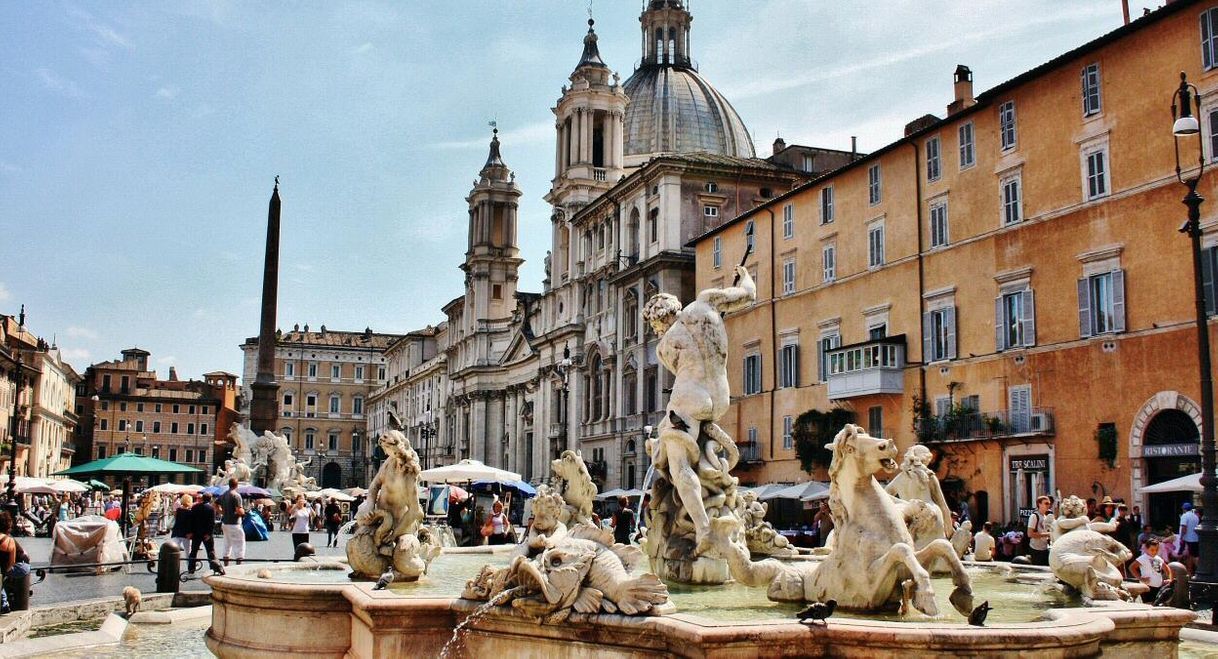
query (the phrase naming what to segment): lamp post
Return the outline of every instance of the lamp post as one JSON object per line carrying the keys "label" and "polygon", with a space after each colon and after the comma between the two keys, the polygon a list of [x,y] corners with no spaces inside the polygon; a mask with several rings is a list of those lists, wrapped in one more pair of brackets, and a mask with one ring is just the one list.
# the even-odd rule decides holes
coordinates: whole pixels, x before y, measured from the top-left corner
{"label": "lamp post", "polygon": [[[1197,593],[1208,599],[1212,597],[1213,589],[1218,578],[1218,540],[1218,480],[1215,476],[1215,448],[1213,391],[1208,323],[1203,285],[1200,207],[1204,199],[1196,192],[1205,164],[1199,123],[1194,111],[1200,115],[1200,96],[1195,87],[1187,82],[1185,73],[1181,72],[1179,86],[1173,96],[1172,110],[1177,179],[1188,189],[1183,201],[1188,210],[1188,219],[1179,230],[1191,239],[1195,296],[1195,308],[1198,348],[1202,421],[1201,437],[1202,475],[1200,481],[1203,488],[1202,503],[1205,515],[1197,529],[1200,547],[1200,555],[1193,582]],[[1181,172],[1180,141],[1196,135],[1198,156],[1196,175],[1187,177]]]}
{"label": "lamp post", "polygon": [[17,452],[17,443],[22,413],[21,402],[24,385],[23,361],[20,352],[15,351],[14,364],[15,368],[14,381],[16,385],[12,412],[10,420],[9,439],[9,457],[6,507],[15,520],[18,509],[15,487]]}

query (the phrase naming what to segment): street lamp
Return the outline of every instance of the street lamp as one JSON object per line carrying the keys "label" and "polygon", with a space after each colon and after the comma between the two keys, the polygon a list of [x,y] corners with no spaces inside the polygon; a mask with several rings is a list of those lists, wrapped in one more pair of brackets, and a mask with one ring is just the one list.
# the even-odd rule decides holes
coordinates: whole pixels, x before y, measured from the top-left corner
{"label": "street lamp", "polygon": [[9,458],[6,507],[15,520],[18,509],[15,487],[17,452],[17,441],[20,430],[20,422],[22,415],[21,402],[24,385],[23,361],[20,352],[16,352],[14,361],[15,369],[14,379],[16,386],[12,414],[10,419],[9,442],[10,453]]}
{"label": "street lamp", "polygon": [[[1181,71],[1179,86],[1173,96],[1172,109],[1177,179],[1187,187],[1187,193],[1183,200],[1188,210],[1188,219],[1179,230],[1190,237],[1192,250],[1202,415],[1202,436],[1201,440],[1202,472],[1200,482],[1203,488],[1202,503],[1205,515],[1197,529],[1200,547],[1200,556],[1193,582],[1197,587],[1196,592],[1210,598],[1218,576],[1218,500],[1218,480],[1215,476],[1215,448],[1213,392],[1209,335],[1203,285],[1200,206],[1204,200],[1196,191],[1205,165],[1204,154],[1197,116],[1200,112],[1200,96],[1195,86],[1188,84],[1185,73]],[[1182,172],[1180,153],[1180,139],[1196,136],[1198,156],[1196,176],[1186,177]],[[1218,609],[1214,619],[1218,622]]]}

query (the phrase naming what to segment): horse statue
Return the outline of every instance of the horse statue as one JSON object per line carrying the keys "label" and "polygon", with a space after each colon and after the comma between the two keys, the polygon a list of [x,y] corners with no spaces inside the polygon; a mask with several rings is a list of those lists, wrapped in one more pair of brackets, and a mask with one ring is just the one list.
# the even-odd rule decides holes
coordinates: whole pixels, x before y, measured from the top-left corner
{"label": "horse statue", "polygon": [[848,423],[826,447],[831,450],[829,507],[835,523],[836,546],[819,564],[791,563],[770,559],[752,563],[741,536],[740,521],[733,515],[712,520],[712,538],[716,549],[727,562],[733,578],[749,586],[768,586],[768,597],[775,601],[803,601],[822,602],[834,599],[843,610],[872,611],[898,607],[905,611],[911,607],[931,617],[939,614],[927,566],[939,560],[949,567],[954,588],[949,601],[964,616],[972,612],[972,591],[969,577],[950,542],[944,536],[932,540],[918,550],[895,498],[886,492],[873,475],[881,470],[892,474],[897,468],[897,449],[894,440],[870,437],[861,427]]}

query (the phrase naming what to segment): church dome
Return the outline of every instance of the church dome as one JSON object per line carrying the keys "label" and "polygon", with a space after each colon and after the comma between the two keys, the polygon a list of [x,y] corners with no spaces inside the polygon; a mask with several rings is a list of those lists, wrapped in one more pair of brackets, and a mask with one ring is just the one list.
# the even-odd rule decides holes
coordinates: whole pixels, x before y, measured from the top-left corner
{"label": "church dome", "polygon": [[717,154],[746,158],[755,157],[754,146],[744,123],[727,99],[692,68],[682,66],[644,63],[624,84],[624,90],[630,100],[624,116],[624,155],[629,156],[666,152],[685,153],[701,151]]}

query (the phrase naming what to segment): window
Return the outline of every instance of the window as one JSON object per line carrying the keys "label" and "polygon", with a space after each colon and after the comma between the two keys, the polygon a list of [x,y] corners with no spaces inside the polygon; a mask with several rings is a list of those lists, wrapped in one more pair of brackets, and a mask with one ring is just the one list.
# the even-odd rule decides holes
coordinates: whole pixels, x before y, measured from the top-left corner
{"label": "window", "polygon": [[106,457],[107,453],[107,449],[106,445],[97,445],[97,455],[98,459],[102,459]]}
{"label": "window", "polygon": [[719,214],[719,208],[716,206],[709,206],[704,206],[704,216],[708,218],[717,218]]}
{"label": "window", "polygon": [[841,346],[841,340],[840,334],[835,333],[833,334],[822,335],[819,344],[819,379],[823,382],[827,381],[830,370],[830,361],[827,352]]}
{"label": "window", "polygon": [[658,241],[658,221],[659,209],[652,209],[649,214],[648,221],[648,230],[650,242],[654,243]]}
{"label": "window", "polygon": [[794,258],[786,258],[783,263],[783,282],[782,287],[783,295],[789,295],[795,293],[795,262]]}
{"label": "window", "polygon": [[383,381],[386,375],[384,366],[378,366],[377,377],[379,381]]}
{"label": "window", "polygon": [[312,429],[306,429],[305,434],[305,450],[313,450],[315,447],[315,431]]}
{"label": "window", "polygon": [[340,411],[340,396],[336,395],[330,395],[329,402],[329,414],[338,414]]}
{"label": "window", "polygon": [[884,246],[884,225],[880,223],[870,227],[868,232],[869,258],[869,268],[881,267],[885,263]]}
{"label": "window", "polygon": [[337,364],[333,364],[331,368],[331,377],[333,380],[337,380],[341,379],[341,366]]}
{"label": "window", "polygon": [[821,207],[821,224],[826,224],[834,222],[834,197],[833,186],[822,188],[820,197]]}
{"label": "window", "polygon": [[328,447],[329,451],[338,451],[339,439],[339,432],[329,432],[328,435]]}
{"label": "window", "polygon": [[835,245],[827,245],[822,248],[822,266],[823,270],[822,277],[823,282],[827,283],[834,282],[836,275],[836,252]]}
{"label": "window", "polygon": [[353,397],[352,404],[352,413],[356,415],[363,415],[363,405],[364,401],[362,397]]}
{"label": "window", "polygon": [[938,180],[941,176],[940,143],[939,137],[935,136],[927,140],[926,145],[927,175],[927,180],[932,182]]}
{"label": "window", "polygon": [[874,437],[884,437],[882,407],[878,406],[871,406],[868,410],[868,434]]}
{"label": "window", "polygon": [[746,222],[745,230],[746,238],[746,254],[753,252],[755,247],[755,225],[753,219]]}
{"label": "window", "polygon": [[722,243],[721,236],[716,236],[713,240],[712,254],[713,262],[713,267],[717,269],[721,268],[722,262]]}
{"label": "window", "polygon": [[203,463],[207,462],[207,449],[200,449],[198,452],[198,462]]}
{"label": "window", "polygon": [[187,423],[186,429],[186,434],[191,435],[193,435],[195,431],[195,424],[193,423]]}
{"label": "window", "polygon": [[1085,153],[1086,171],[1085,175],[1086,183],[1085,190],[1086,198],[1090,200],[1106,196],[1109,191],[1108,170],[1106,158],[1107,150],[1106,146]]}
{"label": "window", "polygon": [[782,346],[780,353],[780,379],[779,386],[782,388],[799,387],[799,345],[793,343]]}
{"label": "window", "polygon": [[104,374],[103,377],[102,392],[109,392],[111,388],[111,375],[108,374]]}
{"label": "window", "polygon": [[294,366],[295,366],[293,362],[284,362],[284,376],[290,378],[294,376]]}
{"label": "window", "polygon": [[173,462],[177,462],[177,448],[171,446],[168,451],[168,457],[169,461]]}
{"label": "window", "polygon": [[882,195],[880,164],[875,164],[869,167],[868,174],[868,178],[869,184],[868,189],[869,203],[874,206],[880,203]]}
{"label": "window", "polygon": [[101,401],[100,406],[101,411],[105,411],[109,409],[108,401]]}
{"label": "window", "polygon": [[209,407],[205,405],[201,407],[201,414],[206,415],[210,414],[209,413]]}
{"label": "window", "polygon": [[154,405],[154,412],[160,414],[158,413],[162,413],[162,404],[158,403]]}
{"label": "window", "polygon": [[946,306],[929,311],[925,314],[924,323],[924,354],[925,361],[929,362],[952,359],[956,358],[955,306]]}
{"label": "window", "polygon": [[1017,139],[1015,105],[1014,101],[1010,100],[1001,104],[999,108],[1000,134],[1001,146],[1002,150],[1007,150],[1015,147]]}
{"label": "window", "polygon": [[868,328],[868,340],[871,341],[882,339],[887,336],[887,324],[879,324]]}
{"label": "window", "polygon": [[161,421],[153,421],[152,426],[152,432],[155,434],[159,434],[161,431]]}
{"label": "window", "polygon": [[782,443],[783,449],[789,450],[793,448],[793,417],[789,415],[783,417],[783,436]]}
{"label": "window", "polygon": [[184,449],[185,456],[185,460],[187,463],[194,462],[194,453],[193,449]]}
{"label": "window", "polygon": [[125,431],[127,428],[128,421],[121,419],[118,422],[118,431],[121,432]]}
{"label": "window", "polygon": [[1101,111],[1100,70],[1098,63],[1093,63],[1083,68],[1081,73],[1082,95],[1082,108],[1084,116],[1091,116],[1097,114]]}
{"label": "window", "polygon": [[358,431],[353,431],[352,434],[351,445],[352,443],[352,451],[356,453],[362,453],[362,445],[360,436]]}
{"label": "window", "polygon": [[136,411],[139,412],[144,412],[144,404],[142,403],[136,403]]}
{"label": "window", "polygon": [[160,455],[160,449],[158,446],[154,446],[153,448],[152,446],[152,457],[155,458],[159,459]]}
{"label": "window", "polygon": [[173,414],[179,414],[180,412],[180,405],[178,404],[173,404],[171,409]]}
{"label": "window", "polygon": [[761,356],[758,354],[751,354],[744,357],[744,395],[756,394],[761,392]]}
{"label": "window", "polygon": [[317,402],[317,398],[316,394],[308,394],[306,397],[306,407],[315,407]]}
{"label": "window", "polygon": [[357,365],[354,369],[354,379],[357,381],[362,381],[364,377],[364,365]]}
{"label": "window", "polygon": [[120,402],[119,405],[119,411],[123,411],[123,412],[127,411],[127,407],[128,407],[126,402]]}
{"label": "window", "polygon": [[975,165],[974,124],[970,121],[959,126],[958,130],[960,169],[962,170]]}
{"label": "window", "polygon": [[208,423],[201,423],[199,429],[199,435],[208,435]]}
{"label": "window", "polygon": [[188,408],[188,413],[193,416],[196,412],[196,406],[194,405],[189,405]]}
{"label": "window", "polygon": [[995,313],[996,335],[996,350],[1024,347],[1035,345],[1035,327],[1033,294],[1030,289],[1003,293],[996,300]]}
{"label": "window", "polygon": [[1109,272],[1091,275],[1078,280],[1080,336],[1085,337],[1108,333],[1125,331],[1125,305],[1124,270],[1114,270]]}
{"label": "window", "polygon": [[179,434],[179,426],[177,422],[172,422],[170,425],[170,434]]}
{"label": "window", "polygon": [[318,365],[314,362],[310,362],[308,366],[308,378],[314,379],[317,377]]}
{"label": "window", "polygon": [[756,446],[758,439],[758,429],[754,426],[750,426],[747,430],[748,445]]}
{"label": "window", "polygon": [[809,173],[813,172],[814,163],[814,159],[812,155],[808,154],[804,154],[802,157],[802,167],[803,171]]}
{"label": "window", "polygon": [[946,200],[941,202],[933,203],[930,208],[930,222],[931,248],[947,246],[948,242],[948,208]]}
{"label": "window", "polygon": [[794,205],[789,203],[783,207],[783,235],[784,239],[791,239],[794,235]]}
{"label": "window", "polygon": [[125,376],[121,376],[121,381],[120,388],[122,393],[129,393],[129,376],[123,375]]}
{"label": "window", "polygon": [[1218,8],[1206,10],[1200,17],[1202,58],[1204,69],[1209,70],[1218,65]]}
{"label": "window", "polygon": [[708,193],[714,193],[718,192],[718,188],[717,183],[713,181],[710,181],[705,184],[705,191]]}
{"label": "window", "polygon": [[135,432],[144,432],[144,420],[136,420],[135,425]]}
{"label": "window", "polygon": [[286,393],[283,397],[283,406],[286,408],[291,408],[293,404],[294,400],[294,396],[290,393]]}
{"label": "window", "polygon": [[1207,315],[1215,315],[1218,311],[1218,288],[1215,284],[1215,273],[1218,273],[1218,246],[1205,248],[1202,253],[1202,287],[1206,311]]}
{"label": "window", "polygon": [[100,421],[99,426],[100,430],[108,430],[108,420],[106,419],[100,419]]}
{"label": "window", "polygon": [[1022,220],[1022,203],[1021,174],[1016,174],[1005,178],[1001,181],[1002,207],[1002,217],[1004,226],[1017,223]]}

